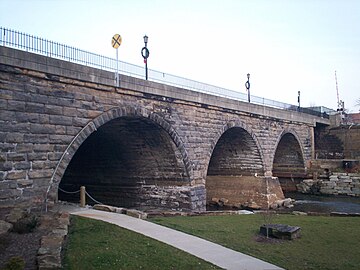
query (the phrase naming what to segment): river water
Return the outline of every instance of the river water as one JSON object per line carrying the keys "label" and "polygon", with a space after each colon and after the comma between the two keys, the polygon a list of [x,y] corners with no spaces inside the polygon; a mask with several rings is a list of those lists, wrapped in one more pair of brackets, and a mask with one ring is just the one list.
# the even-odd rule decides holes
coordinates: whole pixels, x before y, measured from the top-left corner
{"label": "river water", "polygon": [[290,211],[316,212],[323,213],[337,212],[354,213],[360,213],[360,197],[338,196],[325,196],[311,195],[299,193],[292,192],[290,193],[286,193],[284,194],[286,198],[291,198],[296,200],[296,202],[293,209],[292,207]]}

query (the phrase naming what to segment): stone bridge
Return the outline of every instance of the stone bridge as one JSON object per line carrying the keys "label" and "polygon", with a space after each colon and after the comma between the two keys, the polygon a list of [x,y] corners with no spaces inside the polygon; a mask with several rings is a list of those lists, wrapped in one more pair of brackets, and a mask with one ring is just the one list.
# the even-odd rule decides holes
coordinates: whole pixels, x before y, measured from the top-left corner
{"label": "stone bridge", "polygon": [[58,200],[78,201],[80,196],[76,193],[82,185],[93,198],[103,203],[141,209],[168,209],[188,211],[204,211],[207,203],[214,198],[224,198],[233,204],[245,204],[253,201],[265,208],[283,195],[277,176],[301,177],[307,174],[314,151],[314,129],[317,124],[328,124],[328,120],[297,112],[277,109],[206,94],[126,76],[121,76],[120,87],[115,87],[113,73],[0,46],[0,207],[17,205],[25,207],[43,207],[46,202],[49,206]]}

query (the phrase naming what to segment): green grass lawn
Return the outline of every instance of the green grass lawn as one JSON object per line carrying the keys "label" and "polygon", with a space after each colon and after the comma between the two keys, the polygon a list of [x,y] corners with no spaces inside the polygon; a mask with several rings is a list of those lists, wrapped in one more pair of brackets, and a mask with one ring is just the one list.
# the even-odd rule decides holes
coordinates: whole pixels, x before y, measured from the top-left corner
{"label": "green grass lawn", "polygon": [[360,269],[360,218],[356,217],[340,217],[308,216],[278,215],[273,218],[272,223],[281,223],[301,227],[301,238],[290,241],[283,241],[275,243],[267,243],[255,241],[260,225],[264,223],[264,217],[261,215],[239,215],[235,216],[211,216],[156,218],[152,219],[153,222],[163,225],[204,238],[230,248],[253,256],[264,260],[290,270],[319,269]]}
{"label": "green grass lawn", "polygon": [[115,225],[95,220],[75,216],[71,218],[71,224],[68,236],[68,240],[64,254],[64,269],[70,269],[79,270],[104,269],[108,270],[113,269],[211,269],[218,269],[218,268],[206,262],[170,246],[144,236],[119,227]]}

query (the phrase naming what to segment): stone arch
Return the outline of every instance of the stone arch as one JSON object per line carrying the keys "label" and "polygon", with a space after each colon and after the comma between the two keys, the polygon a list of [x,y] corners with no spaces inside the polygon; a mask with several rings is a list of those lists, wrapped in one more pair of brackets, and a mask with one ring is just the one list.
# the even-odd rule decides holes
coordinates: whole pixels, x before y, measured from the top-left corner
{"label": "stone arch", "polygon": [[267,207],[266,196],[261,196],[266,192],[266,187],[264,179],[264,168],[263,155],[258,140],[250,128],[240,121],[231,121],[222,127],[219,133],[217,134],[216,139],[211,145],[212,152],[209,159],[205,184],[206,190],[206,199],[208,207],[233,207],[239,207],[242,205],[247,205],[251,202],[255,201],[262,207]]}
{"label": "stone arch", "polygon": [[60,182],[70,162],[79,148],[90,136],[93,133],[107,123],[115,119],[126,117],[141,117],[162,128],[166,134],[168,134],[181,156],[189,183],[190,183],[193,175],[193,168],[182,140],[175,129],[165,120],[159,115],[141,107],[126,106],[124,107],[114,107],[103,113],[94,119],[88,122],[86,126],[82,128],[80,132],[75,136],[63,153],[55,169],[50,181],[46,194],[46,200],[56,200],[57,196],[57,190]]}
{"label": "stone arch", "polygon": [[295,130],[289,129],[284,129],[281,133],[277,138],[275,146],[272,157],[272,168],[273,176],[276,176],[280,178],[288,178],[303,177],[305,173],[304,148],[301,142],[300,138]]}
{"label": "stone arch", "polygon": [[230,121],[221,127],[221,129],[217,132],[215,137],[214,138],[211,142],[208,154],[206,158],[207,165],[206,174],[208,173],[210,161],[214,152],[215,148],[217,145],[222,136],[229,130],[234,128],[238,128],[244,130],[245,134],[249,134],[249,139],[251,138],[254,145],[253,145],[256,149],[258,151],[259,159],[263,168],[263,173],[265,170],[265,168],[263,152],[259,142],[255,134],[250,127],[249,128],[246,124],[239,120],[233,120],[235,121]]}

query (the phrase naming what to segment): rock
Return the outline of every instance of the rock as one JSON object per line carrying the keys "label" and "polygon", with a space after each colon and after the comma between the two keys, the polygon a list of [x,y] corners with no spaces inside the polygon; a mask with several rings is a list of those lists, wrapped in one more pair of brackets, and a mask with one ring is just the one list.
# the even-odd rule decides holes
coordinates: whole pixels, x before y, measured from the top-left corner
{"label": "rock", "polygon": [[267,232],[270,237],[273,237],[286,240],[292,240],[300,237],[300,234],[301,228],[296,226],[292,226],[281,224],[265,224],[267,225],[262,225],[260,228],[260,233],[266,236],[267,236]]}
{"label": "rock", "polygon": [[269,208],[272,209],[277,209],[278,208],[278,204],[276,203],[272,203],[274,204],[271,204]]}
{"label": "rock", "polygon": [[93,207],[93,209],[101,211],[111,212],[115,212],[114,207],[115,209],[115,207],[107,205],[99,204],[95,204]]}
{"label": "rock", "polygon": [[295,215],[300,215],[305,216],[308,214],[305,212],[297,211],[293,211],[292,214]]}
{"label": "rock", "polygon": [[286,198],[283,202],[283,206],[286,208],[290,208],[294,207],[293,202],[294,201],[290,198]]}
{"label": "rock", "polygon": [[43,226],[52,228],[51,232],[41,238],[41,247],[39,248],[37,257],[38,269],[42,270],[55,269],[62,269],[61,258],[61,252],[68,229],[70,215],[66,212],[56,213],[43,217],[41,224]]}
{"label": "rock", "polygon": [[142,219],[146,219],[147,218],[147,214],[141,211],[132,209],[128,209],[126,212],[127,215],[133,217]]}
{"label": "rock", "polygon": [[314,184],[314,180],[312,179],[305,179],[301,182],[307,185],[308,186],[312,186]]}
{"label": "rock", "polygon": [[0,235],[8,232],[13,228],[13,225],[11,223],[1,220],[0,221]]}
{"label": "rock", "polygon": [[125,214],[126,213],[126,209],[112,206],[100,204],[97,204],[93,206],[93,209],[102,211],[111,212],[122,214]]}
{"label": "rock", "polygon": [[221,208],[222,207],[229,202],[229,200],[225,198],[220,198],[218,202],[218,204]]}
{"label": "rock", "polygon": [[331,211],[330,216],[349,216],[349,214],[344,212],[332,212]]}
{"label": "rock", "polygon": [[251,202],[247,202],[242,205],[244,207],[242,208],[247,208],[253,210],[259,210],[262,208],[258,205],[256,205],[258,204],[252,201]]}
{"label": "rock", "polygon": [[13,208],[10,213],[6,216],[5,220],[10,223],[14,224],[20,220],[21,219],[25,217],[27,213],[25,210],[18,208]]}
{"label": "rock", "polygon": [[278,200],[274,202],[277,204],[277,208],[279,208],[283,206],[283,200]]}
{"label": "rock", "polygon": [[37,258],[38,264],[38,269],[41,270],[58,269],[62,269],[62,267],[60,255],[58,256],[51,255],[47,254],[43,255],[39,255]]}
{"label": "rock", "polygon": [[239,210],[238,209],[237,214],[246,214],[244,215],[250,214],[254,214],[254,212],[246,210]]}

